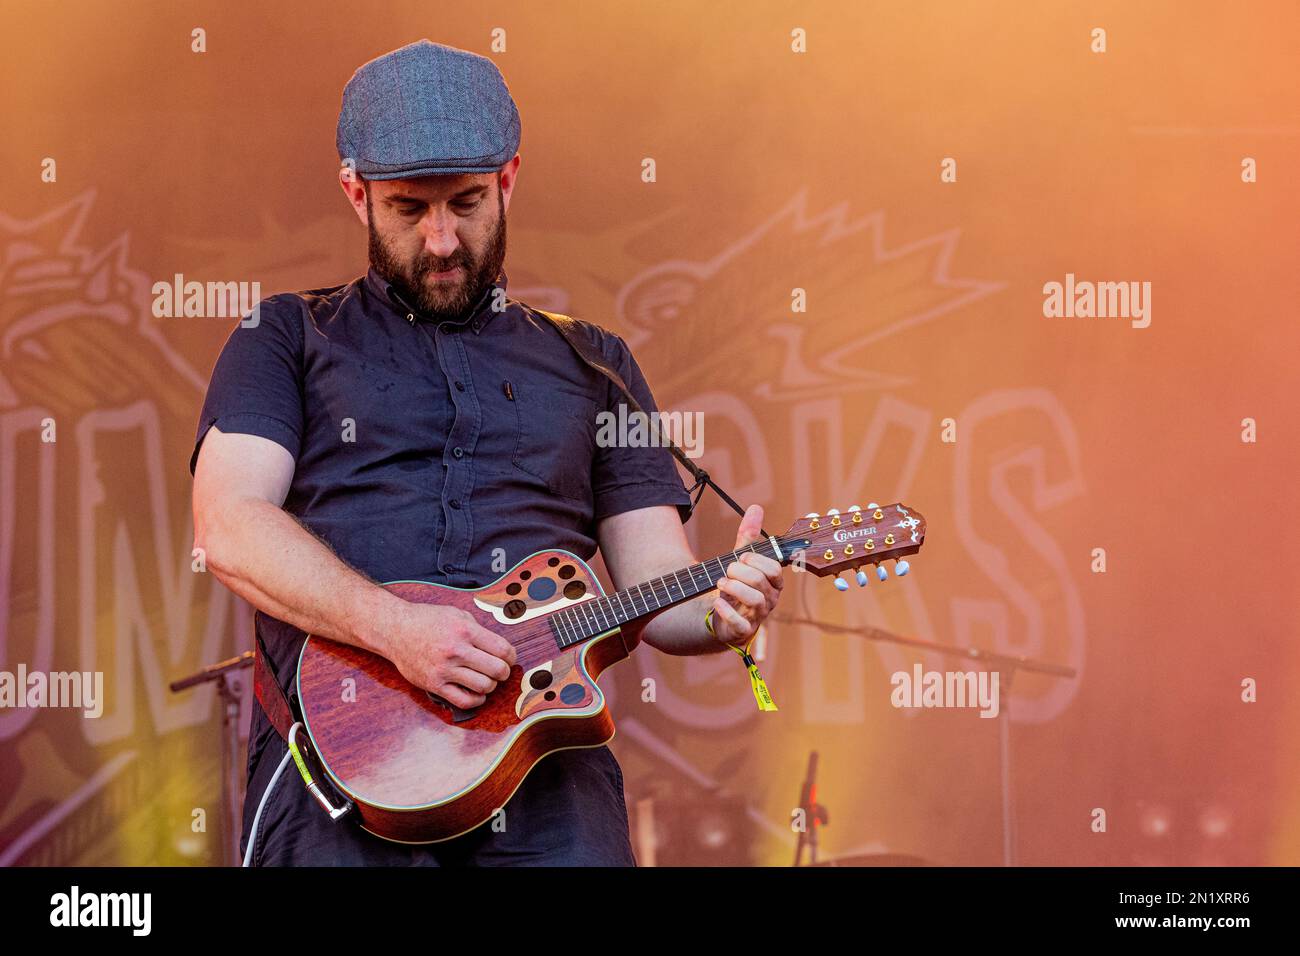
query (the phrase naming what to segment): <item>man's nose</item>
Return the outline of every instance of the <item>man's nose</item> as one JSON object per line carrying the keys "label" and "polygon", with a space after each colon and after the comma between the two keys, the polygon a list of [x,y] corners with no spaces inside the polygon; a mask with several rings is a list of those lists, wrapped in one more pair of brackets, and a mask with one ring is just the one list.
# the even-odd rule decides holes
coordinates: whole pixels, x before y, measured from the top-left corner
{"label": "man's nose", "polygon": [[425,248],[430,254],[439,258],[446,258],[456,251],[459,245],[454,218],[447,210],[432,211],[423,222]]}

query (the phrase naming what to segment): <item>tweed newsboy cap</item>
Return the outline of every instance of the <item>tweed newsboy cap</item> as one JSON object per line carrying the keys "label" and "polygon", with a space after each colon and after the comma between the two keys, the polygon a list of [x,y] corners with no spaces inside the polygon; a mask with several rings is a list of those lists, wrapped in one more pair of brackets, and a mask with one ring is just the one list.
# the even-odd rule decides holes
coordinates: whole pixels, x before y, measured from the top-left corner
{"label": "tweed newsboy cap", "polygon": [[356,172],[366,179],[385,180],[436,174],[494,172],[513,158],[519,147],[521,128],[519,113],[498,67],[486,57],[424,39],[367,62],[358,68],[344,89],[335,139],[341,162],[353,161]]}

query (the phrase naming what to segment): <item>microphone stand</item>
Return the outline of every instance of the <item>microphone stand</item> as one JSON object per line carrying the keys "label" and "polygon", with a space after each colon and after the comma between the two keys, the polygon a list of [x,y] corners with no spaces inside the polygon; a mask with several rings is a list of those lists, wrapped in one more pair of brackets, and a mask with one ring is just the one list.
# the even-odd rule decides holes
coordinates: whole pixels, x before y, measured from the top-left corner
{"label": "microphone stand", "polygon": [[239,723],[242,692],[238,671],[253,664],[255,651],[249,650],[233,658],[208,666],[193,674],[170,683],[169,687],[172,692],[178,692],[203,683],[215,682],[218,694],[223,703],[221,768],[221,810],[223,826],[222,857],[225,866],[239,866],[238,844],[242,827],[236,797],[240,790],[237,764]]}
{"label": "microphone stand", "polygon": [[805,779],[801,787],[799,808],[803,811],[805,827],[799,831],[793,864],[796,868],[801,865],[804,847],[808,845],[810,856],[809,865],[816,865],[819,842],[818,835],[818,826],[829,823],[826,807],[816,802],[816,786],[815,782],[818,759],[818,751],[811,751]]}
{"label": "microphone stand", "polygon": [[1010,692],[1016,673],[1021,670],[1069,679],[1077,678],[1077,670],[1071,667],[983,650],[972,646],[959,646],[903,636],[875,627],[850,627],[808,618],[777,615],[774,619],[785,623],[809,625],[825,632],[853,634],[877,641],[926,649],[950,656],[976,660],[989,665],[999,673],[999,750],[1003,843],[1003,866],[1010,867],[1016,865],[1016,824],[1011,779],[1012,753],[1010,743]]}

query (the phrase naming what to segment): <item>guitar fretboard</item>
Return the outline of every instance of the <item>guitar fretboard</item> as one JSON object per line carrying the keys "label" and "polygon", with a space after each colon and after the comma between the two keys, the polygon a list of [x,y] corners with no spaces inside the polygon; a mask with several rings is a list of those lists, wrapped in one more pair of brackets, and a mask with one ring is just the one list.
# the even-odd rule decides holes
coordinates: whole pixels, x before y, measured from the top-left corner
{"label": "guitar fretboard", "polygon": [[791,550],[804,542],[777,538],[777,551],[768,538],[742,548],[597,599],[585,601],[552,613],[550,619],[559,647],[566,648],[607,632],[625,623],[690,599],[715,588],[718,580],[726,576],[726,567],[745,553],[751,552],[776,559],[784,565],[791,563]]}

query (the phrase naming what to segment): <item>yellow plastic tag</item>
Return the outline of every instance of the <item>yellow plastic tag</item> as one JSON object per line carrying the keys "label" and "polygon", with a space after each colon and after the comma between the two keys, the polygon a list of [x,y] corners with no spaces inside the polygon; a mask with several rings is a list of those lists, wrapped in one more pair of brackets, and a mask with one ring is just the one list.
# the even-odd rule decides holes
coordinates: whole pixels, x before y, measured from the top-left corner
{"label": "yellow plastic tag", "polygon": [[[752,690],[760,711],[773,712],[778,710],[753,657],[749,653],[749,649],[757,635],[756,633],[744,650],[734,645],[727,645],[740,656],[748,671]],[[716,636],[712,623],[713,609],[711,607],[705,617],[706,628],[710,634]]]}
{"label": "yellow plastic tag", "polygon": [[732,649],[741,656],[749,674],[752,690],[760,711],[773,712],[779,710],[773,700],[755,661],[748,651],[748,645],[744,651],[732,644]]}

